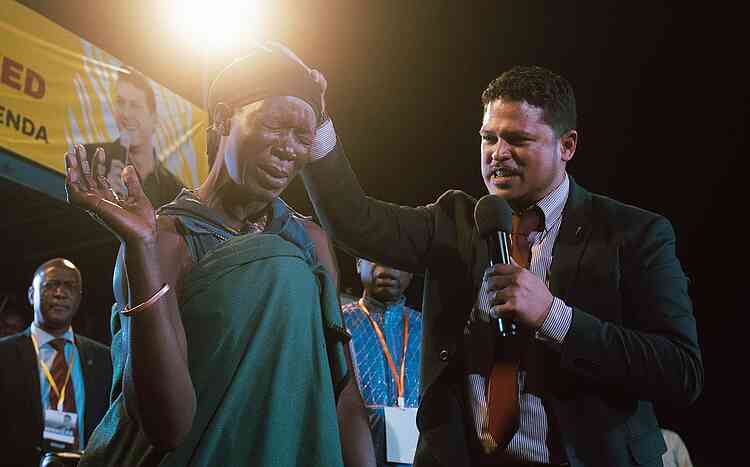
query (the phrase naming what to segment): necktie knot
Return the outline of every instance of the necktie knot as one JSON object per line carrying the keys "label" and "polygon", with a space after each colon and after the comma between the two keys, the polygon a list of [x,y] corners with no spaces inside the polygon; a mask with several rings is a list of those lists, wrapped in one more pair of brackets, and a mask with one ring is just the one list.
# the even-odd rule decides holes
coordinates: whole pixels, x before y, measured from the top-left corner
{"label": "necktie knot", "polygon": [[532,243],[529,237],[531,233],[542,230],[543,226],[541,209],[536,205],[520,213],[513,213],[512,218],[511,247],[510,252],[512,257],[518,265],[524,268],[529,268],[531,259],[531,251]]}
{"label": "necktie knot", "polygon": [[543,230],[543,215],[540,211],[539,207],[536,205],[520,213],[513,212],[512,217],[512,234],[527,235],[532,232]]}
{"label": "necktie knot", "polygon": [[55,350],[59,352],[63,351],[66,343],[66,340],[62,338],[57,338],[50,341],[49,340],[49,345]]}

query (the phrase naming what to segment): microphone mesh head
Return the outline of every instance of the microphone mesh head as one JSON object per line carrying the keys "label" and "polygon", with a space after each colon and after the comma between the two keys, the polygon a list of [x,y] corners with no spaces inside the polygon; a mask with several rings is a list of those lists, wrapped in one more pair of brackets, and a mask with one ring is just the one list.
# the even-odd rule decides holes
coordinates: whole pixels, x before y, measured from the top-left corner
{"label": "microphone mesh head", "polygon": [[505,200],[495,195],[485,195],[479,201],[475,207],[474,216],[476,226],[481,236],[485,237],[498,231],[502,231],[508,233],[512,231],[512,210]]}

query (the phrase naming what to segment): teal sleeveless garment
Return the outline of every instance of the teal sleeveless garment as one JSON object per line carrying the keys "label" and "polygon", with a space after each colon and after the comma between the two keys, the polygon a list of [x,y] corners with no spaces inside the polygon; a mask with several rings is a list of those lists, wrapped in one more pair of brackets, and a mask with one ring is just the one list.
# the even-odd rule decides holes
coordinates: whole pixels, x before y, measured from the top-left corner
{"label": "teal sleeveless garment", "polygon": [[181,446],[169,453],[157,453],[130,412],[136,396],[129,393],[126,405],[122,387],[126,374],[129,319],[113,309],[113,354],[114,376],[111,408],[94,432],[79,466],[343,466],[335,406],[335,401],[348,377],[343,345],[349,336],[343,328],[334,284],[316,257],[314,247],[302,225],[280,199],[273,203],[273,218],[264,232],[241,234],[226,227],[216,212],[200,204],[187,189],[175,201],[163,207],[159,213],[176,217],[195,263],[178,294],[181,316],[187,339],[190,372],[197,396],[197,411],[191,432]]}

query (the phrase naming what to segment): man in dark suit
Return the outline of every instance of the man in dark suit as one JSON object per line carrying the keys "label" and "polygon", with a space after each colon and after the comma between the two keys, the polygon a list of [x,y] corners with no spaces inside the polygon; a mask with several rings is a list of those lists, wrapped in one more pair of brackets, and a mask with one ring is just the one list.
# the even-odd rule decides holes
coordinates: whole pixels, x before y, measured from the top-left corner
{"label": "man in dark suit", "polygon": [[[73,332],[71,324],[80,304],[82,288],[80,271],[69,260],[56,258],[42,264],[35,273],[28,295],[34,311],[34,320],[30,327],[18,334],[0,339],[0,411],[3,415],[3,422],[0,428],[0,465],[27,466],[39,466],[40,456],[45,451],[82,451],[90,434],[99,422],[107,409],[112,375],[110,352],[106,346]],[[63,419],[72,422],[73,431],[59,429]]]}
{"label": "man in dark suit", "polygon": [[[306,167],[305,182],[322,225],[351,253],[407,271],[425,273],[423,313],[422,389],[418,420],[420,435],[415,467],[479,465],[514,466],[556,465],[613,467],[642,465],[659,466],[665,446],[653,408],[654,402],[686,407],[698,397],[703,387],[703,368],[686,277],[676,256],[674,231],[665,217],[584,190],[565,170],[577,147],[575,99],[571,85],[562,77],[540,67],[516,67],[494,80],[483,93],[484,114],[481,130],[481,171],[488,192],[506,200],[517,218],[535,218],[535,223],[510,241],[514,249],[527,242],[527,259],[489,267],[489,250],[474,224],[475,199],[461,191],[449,191],[427,207],[409,208],[366,198],[344,156],[330,120],[319,127],[313,147],[314,161]],[[493,398],[487,383],[497,362],[509,357],[497,335],[497,318],[514,321],[526,346],[513,379],[518,388],[505,398]],[[517,424],[508,438],[497,437],[495,401],[512,400]],[[314,69],[310,73],[325,91],[325,79]],[[488,357],[491,364],[477,365],[476,355]],[[489,328],[488,339],[476,330]]]}

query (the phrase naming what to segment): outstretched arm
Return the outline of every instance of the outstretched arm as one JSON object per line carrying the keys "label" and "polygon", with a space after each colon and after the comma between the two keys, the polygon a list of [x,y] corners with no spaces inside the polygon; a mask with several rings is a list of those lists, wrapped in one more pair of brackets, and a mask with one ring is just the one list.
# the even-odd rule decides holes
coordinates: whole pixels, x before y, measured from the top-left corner
{"label": "outstretched arm", "polygon": [[172,289],[149,307],[138,311],[130,317],[129,361],[126,370],[125,385],[131,384],[136,401],[125,400],[132,416],[140,421],[149,440],[159,450],[175,449],[190,430],[195,412],[196,397],[188,369],[186,341],[174,292],[180,272],[180,238],[166,222],[157,222],[153,207],[145,196],[134,168],[130,165],[123,170],[123,180],[128,189],[128,197],[122,200],[115,194],[96,166],[105,162],[104,150],[98,150],[90,167],[83,146],[77,145],[75,152],[66,154],[66,187],[70,203],[89,212],[115,234],[123,242],[119,257],[120,271],[127,286],[122,288],[118,302],[132,308],[146,301],[166,283]]}

